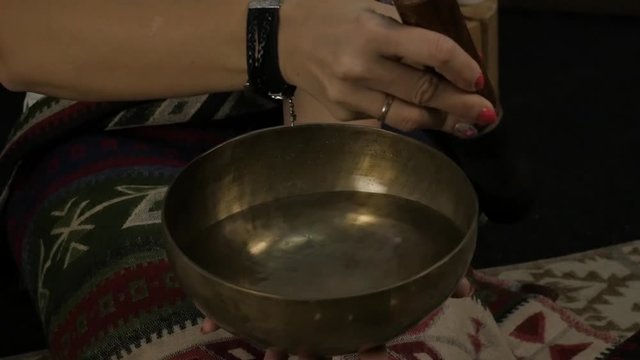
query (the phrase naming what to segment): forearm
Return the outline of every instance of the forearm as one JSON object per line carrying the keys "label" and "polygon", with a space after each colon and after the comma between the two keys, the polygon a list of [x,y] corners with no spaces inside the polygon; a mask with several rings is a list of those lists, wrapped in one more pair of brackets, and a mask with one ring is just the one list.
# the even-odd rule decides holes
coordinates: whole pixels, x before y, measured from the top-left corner
{"label": "forearm", "polygon": [[33,91],[66,98],[85,100],[129,100],[172,97],[240,89],[246,80],[245,44],[247,0],[92,0],[86,1],[64,0],[57,1],[33,0],[0,0],[0,81],[14,90]]}

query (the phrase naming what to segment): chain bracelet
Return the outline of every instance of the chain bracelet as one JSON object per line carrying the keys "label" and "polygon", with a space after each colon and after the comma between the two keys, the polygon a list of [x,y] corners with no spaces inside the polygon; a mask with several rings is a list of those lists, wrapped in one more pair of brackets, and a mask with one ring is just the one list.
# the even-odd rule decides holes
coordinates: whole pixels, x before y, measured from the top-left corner
{"label": "chain bracelet", "polygon": [[295,111],[294,95],[286,98],[287,104],[288,104],[289,116],[290,126],[294,126],[297,119],[297,115]]}

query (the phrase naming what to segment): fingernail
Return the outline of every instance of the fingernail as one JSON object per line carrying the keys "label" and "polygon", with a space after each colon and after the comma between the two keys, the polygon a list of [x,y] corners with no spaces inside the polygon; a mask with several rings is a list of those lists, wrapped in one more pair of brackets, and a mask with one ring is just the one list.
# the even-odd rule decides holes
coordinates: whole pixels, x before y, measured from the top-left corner
{"label": "fingernail", "polygon": [[479,134],[478,133],[477,129],[473,126],[469,124],[465,123],[459,123],[454,126],[454,131],[459,137],[466,138],[471,138],[475,137]]}
{"label": "fingernail", "polygon": [[471,285],[470,283],[468,292],[466,296],[466,297],[470,297],[474,295],[476,291],[476,287],[472,284]]}
{"label": "fingernail", "polygon": [[497,121],[497,115],[495,111],[495,110],[489,108],[486,108],[482,109],[477,118],[477,122],[481,125],[486,126],[493,124]]}
{"label": "fingernail", "polygon": [[475,88],[477,91],[483,89],[485,85],[485,78],[483,74],[482,74],[476,79],[475,84]]}
{"label": "fingernail", "polygon": [[462,282],[461,290],[461,294],[463,297],[467,297],[471,295],[472,291],[472,286],[470,282],[466,279],[463,279]]}

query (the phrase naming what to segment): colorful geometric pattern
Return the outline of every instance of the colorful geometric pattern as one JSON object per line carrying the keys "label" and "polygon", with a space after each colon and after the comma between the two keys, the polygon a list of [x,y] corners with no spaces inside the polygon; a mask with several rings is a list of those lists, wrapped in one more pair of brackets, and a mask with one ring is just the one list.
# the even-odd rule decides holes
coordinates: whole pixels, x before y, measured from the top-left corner
{"label": "colorful geometric pattern", "polygon": [[[225,140],[247,130],[233,124],[234,118],[276,108],[278,104],[244,91],[231,94],[215,94],[157,101],[126,103],[93,103],[44,98],[32,105],[16,125],[0,158],[0,186],[6,185],[2,200],[6,210],[6,225],[16,259],[21,266],[28,287],[36,299],[54,358],[63,359],[90,358],[119,358],[148,342],[196,323],[202,316],[186,298],[168,270],[159,215],[167,185],[184,165],[198,155]],[[187,122],[195,124],[188,128],[178,125]]]}
{"label": "colorful geometric pattern", "polygon": [[623,337],[628,337],[640,330],[640,241],[634,241],[626,244],[608,247],[568,256],[505,267],[482,270],[484,273],[498,277],[504,280],[520,283],[533,283],[554,288],[558,294],[557,304],[575,313],[596,329],[610,332]]}
{"label": "colorful geometric pattern", "polygon": [[619,340],[610,334],[596,331],[587,326],[572,314],[560,308],[554,303],[542,297],[538,297],[521,305],[513,314],[500,324],[501,330],[508,335],[509,346],[516,358],[533,359],[548,359],[553,360],[572,359],[579,355],[581,359],[593,359],[611,350]]}
{"label": "colorful geometric pattern", "polygon": [[15,174],[21,186],[15,186],[7,202],[9,235],[21,249],[25,276],[40,308],[40,314],[49,338],[49,346],[54,358],[65,359],[94,358],[98,359],[119,358],[153,340],[153,336],[163,336],[196,323],[202,317],[186,297],[169,270],[163,246],[163,234],[160,225],[160,211],[167,185],[188,160],[223,140],[217,133],[206,136],[187,129],[180,135],[191,140],[172,147],[174,152],[167,152],[163,142],[155,144],[158,135],[152,130],[144,146],[129,138],[119,139],[115,136],[87,136],[59,146],[55,152],[44,154],[30,170]]}
{"label": "colorful geometric pattern", "polygon": [[[544,300],[533,297],[507,317],[505,322],[497,323],[491,313],[479,301],[472,299],[450,299],[437,311],[413,329],[386,344],[389,359],[407,360],[436,359],[477,360],[512,359],[546,359],[551,360],[594,359],[604,356],[614,347],[616,339],[606,334],[590,330],[569,314],[564,313]],[[221,329],[210,336],[197,336],[202,342],[194,344],[193,338],[185,337],[186,333],[196,334],[196,325],[192,330],[186,329],[163,339],[164,344],[171,343],[181,350],[158,358],[166,360],[211,360],[215,359],[240,360],[262,359],[264,353],[247,342],[241,341]],[[125,357],[125,359],[142,359],[142,354],[151,355],[150,349],[142,348]],[[529,333],[535,341],[531,343],[511,336],[522,331]],[[355,355],[334,356],[334,360],[346,360],[357,359]],[[549,320],[550,326],[540,327],[542,317]],[[185,339],[189,339],[190,345],[184,343]],[[519,331],[514,331],[513,324]],[[530,318],[537,319],[532,322]]]}
{"label": "colorful geometric pattern", "polygon": [[279,103],[257,95],[248,89],[232,93],[220,93],[152,101],[126,102],[83,102],[47,97],[38,100],[28,109],[14,126],[0,155],[0,188],[2,193],[0,205],[8,194],[8,187],[13,173],[23,159],[39,151],[45,151],[62,139],[66,139],[69,135],[106,130],[177,124],[189,122],[208,122],[260,113],[266,110],[279,108]]}

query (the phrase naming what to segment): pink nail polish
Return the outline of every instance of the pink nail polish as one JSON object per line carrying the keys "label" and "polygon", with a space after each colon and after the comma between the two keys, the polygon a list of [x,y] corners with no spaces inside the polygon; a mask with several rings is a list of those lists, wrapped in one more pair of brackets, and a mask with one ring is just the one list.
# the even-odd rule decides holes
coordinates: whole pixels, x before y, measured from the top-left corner
{"label": "pink nail polish", "polygon": [[477,117],[477,122],[481,125],[486,126],[494,124],[497,120],[497,116],[496,112],[492,109],[487,108],[483,108]]}
{"label": "pink nail polish", "polygon": [[459,123],[454,126],[454,131],[459,137],[466,138],[472,138],[477,136],[478,134],[478,130],[473,126],[469,124],[465,123]]}
{"label": "pink nail polish", "polygon": [[475,87],[476,91],[482,90],[484,88],[485,84],[485,78],[483,74],[482,74],[476,79],[475,83]]}

